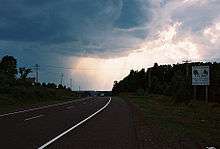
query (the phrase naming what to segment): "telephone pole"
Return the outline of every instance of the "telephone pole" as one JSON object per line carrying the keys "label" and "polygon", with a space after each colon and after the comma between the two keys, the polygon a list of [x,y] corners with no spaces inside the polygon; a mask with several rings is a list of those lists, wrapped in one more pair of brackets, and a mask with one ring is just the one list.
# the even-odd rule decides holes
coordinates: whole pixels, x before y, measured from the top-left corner
{"label": "telephone pole", "polygon": [[63,77],[64,77],[63,73],[61,73],[61,77],[60,84],[63,85]]}
{"label": "telephone pole", "polygon": [[72,79],[70,79],[70,87],[72,90]]}
{"label": "telephone pole", "polygon": [[35,81],[37,84],[39,80],[38,76],[39,78],[38,70],[39,72],[39,67],[40,67],[37,63],[35,66],[35,70],[36,76]]}
{"label": "telephone pole", "polygon": [[149,68],[148,71],[148,87],[150,90],[151,86],[151,68]]}
{"label": "telephone pole", "polygon": [[189,73],[188,63],[192,61],[190,60],[183,60],[183,63],[186,63],[186,75],[188,79]]}

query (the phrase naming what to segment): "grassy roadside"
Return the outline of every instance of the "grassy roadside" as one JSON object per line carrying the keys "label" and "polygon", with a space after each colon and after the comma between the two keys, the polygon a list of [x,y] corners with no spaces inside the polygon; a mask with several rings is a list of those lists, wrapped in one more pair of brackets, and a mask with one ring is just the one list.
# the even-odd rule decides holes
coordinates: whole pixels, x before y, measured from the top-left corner
{"label": "grassy roadside", "polygon": [[39,101],[35,101],[22,103],[22,102],[14,104],[10,104],[0,105],[0,114],[11,112],[22,109],[26,109],[31,108],[38,107],[46,105],[54,104],[62,102],[64,102],[74,100],[79,98],[76,97],[63,97],[63,99],[59,98],[60,99],[56,99],[56,98],[52,100],[50,99],[46,99]]}
{"label": "grassy roadside", "polygon": [[163,96],[159,95],[137,96],[127,95],[122,95],[122,97],[128,99],[137,105],[138,105],[144,114],[144,119],[147,124],[153,129],[157,129],[158,133],[162,139],[161,141],[163,141],[169,144],[173,144],[182,140],[189,140],[189,142],[192,142],[198,146],[211,146],[220,147],[220,104],[214,103],[207,104],[200,102],[192,102],[188,105],[184,104],[175,104],[170,97]]}
{"label": "grassy roadside", "polygon": [[61,90],[49,89],[41,90],[43,89],[39,89],[37,90],[32,90],[27,93],[29,91],[25,91],[23,95],[16,96],[14,95],[4,94],[0,94],[0,113],[6,113],[11,112],[17,110],[29,108],[42,106],[45,105],[53,104],[66,101],[78,99],[78,98],[75,93],[68,92]]}

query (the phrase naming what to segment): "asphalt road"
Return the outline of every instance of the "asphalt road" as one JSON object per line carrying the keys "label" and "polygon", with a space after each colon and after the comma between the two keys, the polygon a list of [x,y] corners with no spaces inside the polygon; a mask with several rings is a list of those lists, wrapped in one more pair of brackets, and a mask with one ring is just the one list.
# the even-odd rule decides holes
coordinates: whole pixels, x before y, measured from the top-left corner
{"label": "asphalt road", "polygon": [[[40,108],[32,109],[28,110],[4,115],[0,115],[0,148],[7,149],[15,148],[17,149],[45,148],[56,148],[87,149],[135,149],[137,145],[135,135],[135,130],[132,123],[131,113],[127,104],[122,99],[112,99],[105,97],[101,98],[88,98],[75,102],[71,102]],[[86,122],[72,129],[72,128],[84,120]],[[85,120],[89,117],[91,118],[86,121]]]}

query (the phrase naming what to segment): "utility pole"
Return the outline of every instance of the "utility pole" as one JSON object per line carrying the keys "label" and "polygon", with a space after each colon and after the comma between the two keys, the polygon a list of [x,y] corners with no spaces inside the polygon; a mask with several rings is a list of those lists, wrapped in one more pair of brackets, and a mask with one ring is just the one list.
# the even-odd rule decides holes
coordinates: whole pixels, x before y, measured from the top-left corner
{"label": "utility pole", "polygon": [[37,64],[36,63],[35,68],[36,76],[35,81],[37,84],[39,80],[38,76],[39,77],[38,73],[39,69],[40,66]]}
{"label": "utility pole", "polygon": [[205,98],[207,104],[208,102],[208,85],[206,85],[205,88]]}
{"label": "utility pole", "polygon": [[60,84],[63,85],[63,77],[64,77],[63,73],[61,73],[61,77]]}
{"label": "utility pole", "polygon": [[149,72],[148,75],[148,87],[150,90],[151,86],[151,68],[149,68],[148,71]]}
{"label": "utility pole", "polygon": [[183,60],[183,63],[186,63],[186,75],[188,79],[189,73],[188,63],[192,61],[190,60]]}
{"label": "utility pole", "polygon": [[70,79],[70,87],[72,90],[72,79]]}

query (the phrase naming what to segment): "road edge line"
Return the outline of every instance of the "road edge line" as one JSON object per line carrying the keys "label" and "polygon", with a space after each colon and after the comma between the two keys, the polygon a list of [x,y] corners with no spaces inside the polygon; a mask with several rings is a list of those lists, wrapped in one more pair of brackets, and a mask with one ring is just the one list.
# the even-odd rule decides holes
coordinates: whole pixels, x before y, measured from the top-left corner
{"label": "road edge line", "polygon": [[42,114],[32,117],[27,118],[23,121],[27,121],[31,120],[42,117],[45,115]]}
{"label": "road edge line", "polygon": [[53,107],[59,106],[71,103],[77,102],[82,100],[82,101],[87,99],[83,98],[81,99],[77,99],[70,101],[63,102],[49,105],[45,105],[40,107],[32,108],[19,111],[12,112],[3,114],[0,115],[0,118],[6,116],[8,116],[21,113],[29,112],[39,110],[48,108]]}
{"label": "road edge line", "polygon": [[65,135],[66,134],[79,126],[93,117],[102,111],[109,105],[111,101],[111,96],[109,100],[105,105],[106,106],[104,106],[100,109],[88,117],[72,127],[68,129],[62,133],[46,143],[39,147],[38,149],[43,149],[49,145],[54,142],[58,139]]}

